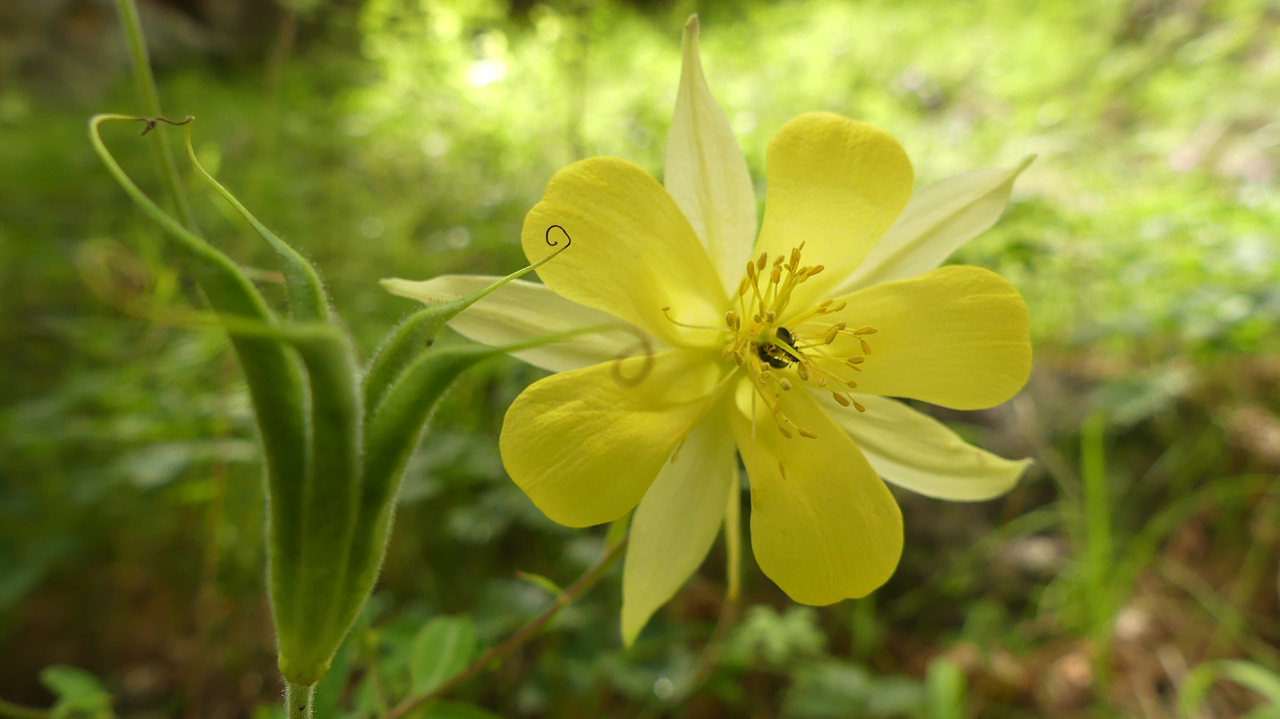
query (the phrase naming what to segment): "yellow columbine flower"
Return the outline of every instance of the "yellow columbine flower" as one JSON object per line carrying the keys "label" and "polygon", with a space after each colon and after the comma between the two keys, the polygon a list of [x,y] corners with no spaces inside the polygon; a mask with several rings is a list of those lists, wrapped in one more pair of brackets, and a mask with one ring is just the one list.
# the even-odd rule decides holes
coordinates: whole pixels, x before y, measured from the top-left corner
{"label": "yellow columbine flower", "polygon": [[[701,73],[695,17],[686,28],[681,84],[667,146],[665,188],[637,165],[617,158],[593,157],[559,171],[526,219],[521,240],[531,262],[554,250],[545,243],[549,226],[560,225],[572,236],[573,247],[538,270],[545,284],[514,281],[459,315],[451,326],[473,340],[494,345],[609,322],[630,330],[592,335],[516,355],[555,374],[530,385],[509,408],[501,435],[501,454],[510,476],[551,520],[579,528],[616,520],[635,508],[624,572],[623,636],[628,643],[703,561],[726,517],[736,524],[738,452],[750,483],[752,549],[762,571],[797,602],[821,606],[868,593],[889,579],[901,555],[902,513],[881,478],[925,495],[956,500],[988,499],[1008,491],[1026,466],[967,445],[940,423],[888,397],[912,398],[955,409],[979,409],[1005,402],[1025,384],[1031,364],[1027,309],[1019,293],[997,274],[972,266],[937,267],[953,250],[996,221],[1019,170],[985,170],[950,178],[912,194],[913,170],[899,142],[871,125],[824,113],[801,115],[782,126],[767,149],[767,209],[757,238],[754,192],[742,154]],[[384,281],[389,291],[429,303],[450,299],[492,283],[489,277],[444,276],[426,282]],[[636,355],[636,332],[647,338],[650,352]]]}

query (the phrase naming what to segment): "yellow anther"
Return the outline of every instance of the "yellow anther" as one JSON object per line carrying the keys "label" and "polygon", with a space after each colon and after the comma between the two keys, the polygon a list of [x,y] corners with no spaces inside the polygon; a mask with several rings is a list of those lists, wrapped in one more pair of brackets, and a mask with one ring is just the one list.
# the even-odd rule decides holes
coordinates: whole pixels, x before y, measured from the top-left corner
{"label": "yellow anther", "polygon": [[746,264],[746,273],[748,278],[754,278],[756,275],[756,270],[755,263],[748,261]]}
{"label": "yellow anther", "polygon": [[780,255],[774,259],[773,264],[775,269],[780,267],[786,259]]}
{"label": "yellow anther", "polygon": [[847,360],[847,364],[858,370],[857,365],[861,364],[865,362],[865,357],[852,357]]}
{"label": "yellow anther", "polygon": [[853,401],[853,405],[856,410],[860,412],[865,412],[866,410],[864,406],[856,401]]}
{"label": "yellow anther", "polygon": [[826,387],[828,383],[828,380],[826,376],[819,377],[818,383],[820,387]]}
{"label": "yellow anther", "polygon": [[854,335],[867,335],[874,334],[878,331],[876,328],[869,326],[864,326],[854,331]]}
{"label": "yellow anther", "polygon": [[740,319],[738,313],[733,310],[727,312],[725,317],[726,323],[731,329],[737,330],[740,326]]}
{"label": "yellow anther", "polygon": [[861,348],[864,354],[870,354],[871,350],[870,346],[865,339],[859,338],[861,344]]}
{"label": "yellow anther", "polygon": [[782,390],[787,391],[792,390],[792,385],[787,378],[779,378],[779,385]]}
{"label": "yellow anther", "polygon": [[846,308],[847,302],[842,301],[835,307],[830,309],[829,312],[837,312],[841,311]]}
{"label": "yellow anther", "polygon": [[852,389],[857,387],[858,386],[856,381],[850,380],[845,380],[845,384],[850,388]]}
{"label": "yellow anther", "polygon": [[767,252],[762,252],[757,260],[756,265],[757,270],[763,270],[767,263]]}
{"label": "yellow anther", "polygon": [[785,481],[786,477],[785,466],[780,460],[778,466],[780,475]]}
{"label": "yellow anther", "polygon": [[771,284],[779,284],[781,277],[781,268],[775,265],[771,273],[770,280]]}
{"label": "yellow anther", "polygon": [[822,302],[817,308],[820,313],[824,311],[833,304],[833,300],[828,299]]}
{"label": "yellow anther", "polygon": [[767,310],[765,314],[765,319],[768,323],[772,323],[776,321],[776,313],[771,310]]}
{"label": "yellow anther", "polygon": [[847,323],[843,322],[838,322],[831,327],[838,331],[843,330],[847,327]]}
{"label": "yellow anther", "polygon": [[843,395],[839,394],[833,392],[832,394],[836,401],[843,406],[847,407],[850,406],[850,400]]}
{"label": "yellow anther", "polygon": [[807,271],[806,276],[810,277],[816,275],[820,273],[825,269],[825,265],[817,265]]}
{"label": "yellow anther", "polygon": [[[779,425],[778,429],[783,436],[788,439],[791,439],[792,437],[791,433],[783,426]],[[784,477],[785,479],[785,474]]]}
{"label": "yellow anther", "polygon": [[747,278],[743,278],[740,284],[738,292],[739,297],[744,296],[749,288],[750,284]]}
{"label": "yellow anther", "polygon": [[817,437],[816,433],[802,428],[797,428],[800,435],[804,437],[812,439],[816,439]]}
{"label": "yellow anther", "polygon": [[672,308],[669,306],[665,306],[661,308],[661,311],[665,313],[669,311]]}
{"label": "yellow anther", "polygon": [[809,373],[806,365],[802,363],[797,365],[796,370],[799,377],[802,381],[808,381],[809,377]]}
{"label": "yellow anther", "polygon": [[828,330],[824,338],[824,344],[831,344],[836,339],[840,332],[839,328],[833,326],[833,327]]}

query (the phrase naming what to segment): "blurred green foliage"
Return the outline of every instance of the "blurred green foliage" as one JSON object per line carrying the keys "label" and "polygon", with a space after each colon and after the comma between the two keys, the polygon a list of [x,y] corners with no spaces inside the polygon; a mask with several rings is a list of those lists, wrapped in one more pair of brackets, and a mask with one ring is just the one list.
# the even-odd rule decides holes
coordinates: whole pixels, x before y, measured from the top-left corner
{"label": "blurred green foliage", "polygon": [[[1005,716],[1142,714],[1150,697],[1173,713],[1176,663],[1239,655],[1276,670],[1276,539],[1280,505],[1266,476],[1280,465],[1280,372],[1275,371],[1280,304],[1280,14],[1264,0],[1090,0],[926,2],[547,2],[369,0],[363,3],[287,4],[300,34],[247,55],[158,55],[162,102],[171,116],[197,115],[200,160],[268,224],[312,258],[327,278],[338,312],[365,352],[414,304],[382,293],[377,278],[508,272],[523,265],[518,227],[554,171],[574,159],[604,153],[634,160],[658,176],[678,77],[680,27],[698,10],[707,78],[738,134],[763,203],[765,147],[774,130],[798,112],[828,110],[881,125],[904,142],[921,183],[1035,154],[1002,221],[954,258],[995,269],[1019,286],[1031,309],[1038,370],[1029,389],[1009,407],[983,414],[941,414],[965,436],[1011,456],[1035,456],[1038,466],[1006,500],[972,507],[903,496],[908,542],[898,575],[874,597],[819,610],[794,607],[751,566],[745,581],[750,607],[732,634],[722,666],[690,701],[673,708],[714,623],[723,584],[723,548],[628,652],[618,640],[616,578],[564,612],[538,641],[456,697],[506,716]],[[244,390],[223,338],[168,326],[153,310],[202,304],[161,237],[100,168],[83,135],[89,113],[137,109],[126,73],[84,65],[97,95],[58,94],[30,67],[0,63],[0,376],[0,696],[51,705],[36,679],[43,665],[72,662],[103,675],[123,715],[197,707],[240,715],[275,702],[272,637],[263,598],[261,470]],[[538,371],[507,360],[487,364],[455,386],[406,480],[382,587],[318,699],[330,716],[377,716],[424,675],[418,638],[445,615],[470,616],[479,647],[495,644],[551,601],[549,588],[517,577],[524,570],[564,587],[601,553],[601,535],[552,525],[504,476],[495,443],[504,410]],[[221,200],[188,176],[202,228],[215,244],[256,270],[272,300],[284,301],[272,256]],[[145,190],[162,197],[146,144],[118,127],[107,139]],[[1230,717],[1257,700],[1221,691],[1213,710]],[[471,717],[480,709],[437,703],[424,716]]]}

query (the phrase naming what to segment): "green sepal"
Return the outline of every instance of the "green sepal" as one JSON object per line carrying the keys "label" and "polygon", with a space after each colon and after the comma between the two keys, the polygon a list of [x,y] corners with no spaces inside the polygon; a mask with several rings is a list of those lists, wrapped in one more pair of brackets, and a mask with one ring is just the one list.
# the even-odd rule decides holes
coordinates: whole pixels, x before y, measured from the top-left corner
{"label": "green sepal", "polygon": [[316,269],[301,253],[277,236],[262,223],[229,191],[208,172],[199,161],[192,144],[192,134],[195,118],[188,117],[185,127],[185,145],[188,158],[196,170],[250,225],[273,249],[279,256],[283,265],[282,272],[286,280],[291,314],[294,320],[301,322],[324,322],[330,319],[329,302],[322,281]]}

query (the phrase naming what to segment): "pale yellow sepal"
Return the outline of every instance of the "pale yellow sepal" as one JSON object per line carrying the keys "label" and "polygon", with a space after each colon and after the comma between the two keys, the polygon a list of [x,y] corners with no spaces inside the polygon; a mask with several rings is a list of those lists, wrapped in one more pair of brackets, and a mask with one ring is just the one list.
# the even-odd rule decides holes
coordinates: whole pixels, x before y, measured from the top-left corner
{"label": "pale yellow sepal", "polygon": [[614,521],[636,506],[678,443],[707,411],[720,370],[699,351],[677,350],[650,357],[636,357],[556,374],[532,384],[514,401],[505,417],[499,444],[503,463],[512,479],[549,518],[563,525],[579,527]]}
{"label": "pale yellow sepal", "polygon": [[835,293],[842,294],[875,284],[912,277],[937,268],[960,247],[993,225],[1006,207],[1015,180],[1035,157],[1030,155],[1014,168],[982,169],[949,177],[916,191],[897,220],[885,233],[881,240]]}
{"label": "pale yellow sepal", "polygon": [[[540,368],[555,372],[581,368],[640,352],[645,347],[640,338],[645,337],[654,351],[661,352],[669,349],[666,345],[608,313],[564,299],[542,284],[514,279],[468,307],[448,323],[450,327],[469,339],[490,346],[512,345],[545,336],[585,328],[618,325],[619,331],[604,331],[581,335],[553,344],[513,353],[518,358]],[[432,305],[476,293],[502,278],[489,276],[445,275],[425,281],[386,279],[380,283],[390,293]]]}
{"label": "pale yellow sepal", "polygon": [[523,249],[532,263],[556,250],[546,240],[548,228],[560,224],[572,238],[572,246],[537,271],[546,285],[564,298],[607,312],[642,328],[674,346],[714,346],[721,336],[715,331],[685,329],[670,321],[662,310],[667,307],[672,318],[689,325],[721,326],[728,299],[704,248],[681,211],[661,185],[636,164],[616,158],[598,157],[577,162],[555,173],[543,198],[527,215],[522,234]]}
{"label": "pale yellow sepal", "polygon": [[654,612],[669,600],[704,561],[718,534],[730,493],[736,491],[737,467],[734,440],[725,411],[727,403],[722,401],[695,426],[673,459],[663,466],[633,515],[623,575],[622,632],[625,645],[630,646]]}
{"label": "pale yellow sepal", "polygon": [[805,242],[801,260],[805,266],[823,265],[824,271],[805,282],[793,293],[790,308],[793,313],[808,308],[829,297],[869,253],[909,200],[914,174],[904,149],[891,135],[867,123],[857,122],[829,113],[810,113],[795,117],[776,132],[769,146],[766,159],[767,195],[763,226],[754,252],[766,251],[771,259],[788,255],[793,248]]}
{"label": "pale yellow sepal", "polygon": [[826,393],[819,400],[836,423],[846,431],[863,452],[871,466],[885,481],[926,496],[953,501],[983,501],[1003,495],[1014,487],[1032,460],[1008,460],[967,443],[942,423],[895,400],[869,395],[856,395],[866,412],[838,404]]}
{"label": "pale yellow sepal", "polygon": [[[756,402],[755,431],[741,411],[731,412],[734,433],[751,482],[751,545],[760,569],[796,602],[819,606],[866,595],[884,583],[896,568],[903,546],[902,514],[890,492],[851,439],[805,391],[791,391],[781,396],[782,411],[790,420],[818,435],[816,440],[797,436],[787,440],[776,430],[771,412]],[[750,402],[748,385],[745,401],[739,391],[738,407]]]}
{"label": "pale yellow sepal", "polygon": [[836,300],[848,303],[845,310],[825,316],[823,321],[845,321],[849,328],[873,327],[877,333],[858,337],[842,336],[824,349],[836,357],[861,356],[860,343],[867,340],[870,351],[858,372],[841,363],[831,362],[829,369],[841,377],[857,382],[857,393],[916,399],[955,409],[983,409],[1007,401],[1025,385],[1031,369],[1032,354],[1027,306],[1016,288],[990,270],[969,266],[948,266],[908,279],[872,286]]}
{"label": "pale yellow sepal", "polygon": [[699,25],[695,14],[686,25],[683,37],[683,65],[676,105],[667,140],[664,170],[664,186],[689,221],[704,246],[727,292],[736,291],[756,236],[756,200],[747,165],[725,114],[710,92],[704,77],[699,52]]}

